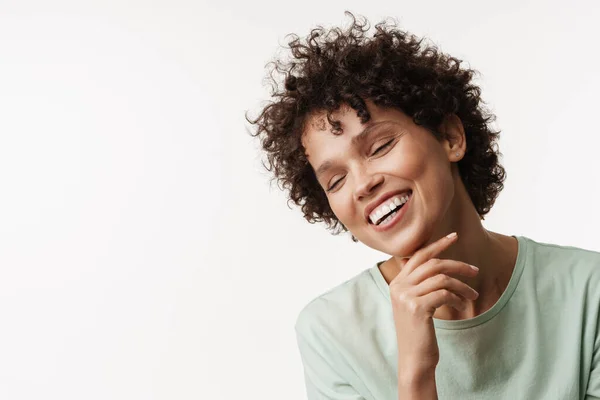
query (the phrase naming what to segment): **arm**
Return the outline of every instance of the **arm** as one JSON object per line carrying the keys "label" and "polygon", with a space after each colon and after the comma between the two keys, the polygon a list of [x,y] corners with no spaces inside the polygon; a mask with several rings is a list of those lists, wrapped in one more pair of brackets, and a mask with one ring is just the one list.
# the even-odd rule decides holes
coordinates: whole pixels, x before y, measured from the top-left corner
{"label": "arm", "polygon": [[585,395],[585,400],[600,400],[600,341],[599,326],[597,326],[596,331],[596,335],[589,378]]}
{"label": "arm", "polygon": [[593,360],[592,364],[589,378],[585,395],[584,400],[600,400],[600,355],[596,348],[594,352]]}
{"label": "arm", "polygon": [[464,311],[465,300],[477,298],[478,294],[472,287],[449,275],[450,273],[468,276],[473,276],[478,273],[478,269],[466,263],[454,260],[434,258],[458,239],[457,232],[453,233],[417,250],[409,260],[401,264],[400,272],[393,278],[389,284],[393,315],[397,337],[398,359],[398,399],[403,400],[438,400],[435,373],[440,355],[433,320],[433,315],[436,309],[444,305]]}
{"label": "arm", "polygon": [[336,357],[334,349],[322,340],[322,336],[305,327],[296,326],[296,334],[298,346],[303,366],[306,391],[308,400],[366,400],[347,381],[340,372],[340,360]]}
{"label": "arm", "polygon": [[[404,368],[399,368],[398,381],[398,400],[438,400],[435,376],[435,369],[430,370],[408,376],[401,376],[400,371],[404,371]],[[409,367],[405,370],[411,370]]]}
{"label": "arm", "polygon": [[[595,328],[593,338],[593,346],[591,362],[584,400],[600,400],[600,311],[598,307],[600,303],[600,291],[597,289],[588,297],[588,302],[594,306],[595,313],[592,321]],[[599,288],[597,275],[595,275],[596,279],[594,280],[594,284],[589,286]]]}

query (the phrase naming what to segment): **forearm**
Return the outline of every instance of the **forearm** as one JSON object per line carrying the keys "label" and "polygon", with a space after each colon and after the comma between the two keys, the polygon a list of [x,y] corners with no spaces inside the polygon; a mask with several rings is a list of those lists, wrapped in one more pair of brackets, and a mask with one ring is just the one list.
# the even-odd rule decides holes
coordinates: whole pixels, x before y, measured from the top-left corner
{"label": "forearm", "polygon": [[398,382],[398,400],[438,400],[435,377],[435,369],[413,374],[401,374],[402,370],[399,369]]}

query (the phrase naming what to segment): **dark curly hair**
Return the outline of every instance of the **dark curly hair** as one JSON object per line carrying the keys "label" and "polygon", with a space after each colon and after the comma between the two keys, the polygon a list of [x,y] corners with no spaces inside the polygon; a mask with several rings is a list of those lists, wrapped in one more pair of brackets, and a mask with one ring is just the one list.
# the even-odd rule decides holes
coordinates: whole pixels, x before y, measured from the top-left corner
{"label": "dark curly hair", "polygon": [[[368,21],[358,22],[352,13],[346,11],[353,19],[352,25],[344,31],[337,27],[327,31],[321,26],[313,28],[304,43],[293,33],[289,44],[293,58],[289,61],[278,60],[270,62],[275,67],[270,72],[273,101],[268,104],[254,121],[245,116],[248,122],[257,125],[255,136],[261,135],[262,148],[267,155],[269,166],[263,164],[289,192],[289,200],[300,206],[306,220],[311,223],[324,221],[335,235],[347,230],[330,208],[325,192],[316,179],[314,171],[307,159],[301,138],[308,119],[314,112],[325,111],[334,134],[340,133],[340,122],[331,118],[332,112],[338,110],[343,102],[354,109],[364,125],[370,118],[364,99],[369,99],[378,106],[397,108],[412,118],[413,122],[424,127],[440,141],[443,135],[436,130],[446,115],[456,114],[464,126],[467,145],[465,156],[457,163],[461,178],[481,219],[489,212],[502,188],[506,173],[500,163],[496,141],[500,132],[491,130],[489,123],[495,121],[495,116],[487,111],[480,96],[481,89],[471,82],[477,71],[459,67],[462,61],[444,54],[434,45],[422,46],[423,40],[397,28],[395,18],[390,24],[385,21],[376,24],[372,39],[364,35],[370,29]],[[279,90],[273,71],[284,74],[284,87]]]}

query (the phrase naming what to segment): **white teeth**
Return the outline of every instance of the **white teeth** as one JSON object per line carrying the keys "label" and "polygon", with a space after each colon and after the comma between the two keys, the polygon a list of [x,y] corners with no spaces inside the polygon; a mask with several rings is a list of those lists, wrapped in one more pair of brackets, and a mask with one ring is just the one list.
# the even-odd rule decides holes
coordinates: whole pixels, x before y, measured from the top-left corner
{"label": "white teeth", "polygon": [[395,197],[382,206],[379,207],[370,214],[369,217],[370,221],[375,225],[379,219],[383,216],[394,210],[398,207],[407,202],[411,194],[409,192],[408,194],[400,196]]}
{"label": "white teeth", "polygon": [[383,211],[382,212],[383,215],[388,214],[391,210],[391,209],[388,205],[384,205],[382,208]]}
{"label": "white teeth", "polygon": [[380,226],[385,225],[398,213],[396,212],[395,212],[391,214],[378,225]]}

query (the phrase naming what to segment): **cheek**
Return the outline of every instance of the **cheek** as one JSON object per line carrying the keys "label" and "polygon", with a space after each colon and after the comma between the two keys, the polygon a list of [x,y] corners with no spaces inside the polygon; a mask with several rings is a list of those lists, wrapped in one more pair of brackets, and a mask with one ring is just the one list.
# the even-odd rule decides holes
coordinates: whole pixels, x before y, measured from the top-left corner
{"label": "cheek", "polygon": [[351,200],[351,196],[346,196],[342,198],[342,196],[338,196],[335,200],[329,202],[331,208],[334,213],[339,220],[346,226],[352,225],[352,219],[354,214],[353,207]]}
{"label": "cheek", "polygon": [[355,210],[354,205],[352,201],[352,196],[350,194],[342,196],[337,196],[335,200],[330,200],[329,205],[331,209],[335,215],[345,227],[350,228],[358,223],[357,219],[360,217],[358,210]]}
{"label": "cheek", "polygon": [[428,207],[440,210],[440,212],[445,213],[450,205],[454,194],[454,185],[452,175],[443,164],[435,159],[431,159],[424,170],[421,179],[420,191],[422,195],[426,200]]}
{"label": "cheek", "polygon": [[404,179],[413,180],[417,179],[426,173],[426,169],[427,163],[423,156],[419,153],[406,148],[400,148],[384,160],[383,166],[386,170],[392,172],[396,175]]}

